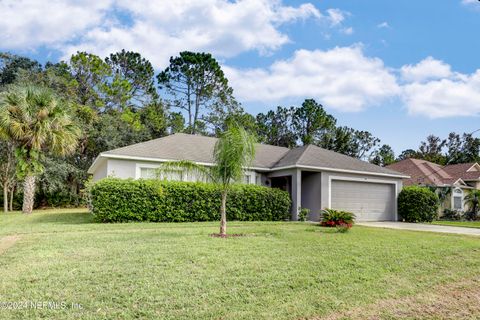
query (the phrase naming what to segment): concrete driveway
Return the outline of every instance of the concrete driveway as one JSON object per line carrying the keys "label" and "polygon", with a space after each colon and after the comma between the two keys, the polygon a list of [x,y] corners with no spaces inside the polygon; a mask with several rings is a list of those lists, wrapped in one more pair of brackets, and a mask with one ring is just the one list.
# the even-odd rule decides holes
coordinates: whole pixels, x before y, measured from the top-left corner
{"label": "concrete driveway", "polygon": [[411,223],[387,221],[385,222],[357,222],[356,225],[371,227],[385,228],[394,229],[431,232],[444,233],[458,234],[476,236],[480,236],[480,228],[457,227],[453,226],[449,226],[435,225],[420,223]]}

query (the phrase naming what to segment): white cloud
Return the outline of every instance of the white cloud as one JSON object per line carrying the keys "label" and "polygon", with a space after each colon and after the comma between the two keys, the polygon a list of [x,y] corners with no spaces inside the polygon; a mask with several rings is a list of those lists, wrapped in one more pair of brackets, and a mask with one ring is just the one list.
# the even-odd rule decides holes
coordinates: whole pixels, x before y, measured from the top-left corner
{"label": "white cloud", "polygon": [[345,17],[348,13],[345,12],[338,9],[328,9],[327,12],[328,13],[328,17],[332,26],[336,26],[341,24],[345,19]]}
{"label": "white cloud", "polygon": [[269,54],[291,41],[288,36],[279,29],[284,24],[309,19],[316,19],[331,27],[339,27],[345,18],[345,13],[337,9],[330,9],[323,13],[311,3],[303,3],[296,6],[285,5],[281,0],[239,0],[234,2],[227,0],[198,0],[194,1],[182,0],[170,1],[156,0],[57,0],[46,3],[41,1],[31,0],[5,0],[0,2],[0,48],[10,50],[33,50],[41,46],[56,49],[66,58],[80,49],[103,56],[123,48],[140,52],[158,68],[163,68],[168,62],[168,58],[182,50],[207,51],[221,58],[234,56],[246,51],[255,50],[262,54]]}
{"label": "white cloud", "polygon": [[384,21],[384,22],[378,24],[377,27],[378,28],[390,28],[390,24],[389,26],[388,22]]}
{"label": "white cloud", "polygon": [[44,1],[28,0],[4,0],[0,2],[0,47],[7,49],[23,49],[32,50],[39,46],[45,45],[49,45],[68,40],[75,36],[79,35],[86,29],[104,22],[104,14],[111,4],[111,0],[49,1],[47,5]]}
{"label": "white cloud", "polygon": [[425,59],[414,65],[406,65],[401,68],[401,73],[402,77],[405,81],[416,82],[420,82],[428,80],[444,78],[452,76],[451,66],[447,64],[440,60],[435,59],[430,56]]}
{"label": "white cloud", "polygon": [[480,114],[480,69],[472,74],[468,75],[456,73],[447,78],[436,79],[421,83],[417,82],[406,84],[403,88],[403,92],[402,97],[410,114],[422,115],[431,118],[453,117],[464,116],[476,116]]}
{"label": "white cloud", "polygon": [[329,107],[343,111],[360,111],[372,105],[377,105],[389,98],[397,95],[400,91],[394,75],[386,68],[380,59],[365,56],[360,45],[349,47],[338,47],[327,51],[317,50],[298,50],[291,59],[277,61],[265,70],[260,68],[244,70],[225,67],[225,71],[240,101],[251,101],[269,103],[277,103],[287,99],[312,97]]}

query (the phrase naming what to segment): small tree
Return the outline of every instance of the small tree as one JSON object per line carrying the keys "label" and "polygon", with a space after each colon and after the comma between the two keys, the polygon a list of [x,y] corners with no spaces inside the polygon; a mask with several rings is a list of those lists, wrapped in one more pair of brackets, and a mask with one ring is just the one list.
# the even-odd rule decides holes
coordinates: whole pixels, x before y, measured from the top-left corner
{"label": "small tree", "polygon": [[466,195],[464,199],[465,203],[469,208],[470,217],[472,220],[476,220],[478,211],[478,207],[480,199],[480,190],[469,190],[468,194]]}
{"label": "small tree", "polygon": [[32,213],[34,199],[36,178],[43,170],[41,160],[45,152],[60,156],[67,155],[75,150],[80,131],[68,113],[69,105],[55,96],[51,90],[41,87],[22,86],[10,88],[0,95],[0,129],[9,141],[15,145],[15,154],[17,161],[17,174],[24,179],[24,195],[22,212],[27,213]]}
{"label": "small tree", "polygon": [[220,217],[220,234],[222,237],[226,236],[227,225],[226,212],[226,203],[229,192],[233,183],[241,181],[245,168],[249,166],[255,155],[255,139],[253,135],[247,132],[244,128],[237,125],[230,125],[226,131],[221,134],[214,148],[214,153],[215,165],[212,167],[206,167],[198,165],[190,161],[184,161],[166,162],[160,167],[158,172],[161,177],[166,173],[181,170],[193,173],[198,177],[202,177],[216,184],[220,187],[221,196]]}

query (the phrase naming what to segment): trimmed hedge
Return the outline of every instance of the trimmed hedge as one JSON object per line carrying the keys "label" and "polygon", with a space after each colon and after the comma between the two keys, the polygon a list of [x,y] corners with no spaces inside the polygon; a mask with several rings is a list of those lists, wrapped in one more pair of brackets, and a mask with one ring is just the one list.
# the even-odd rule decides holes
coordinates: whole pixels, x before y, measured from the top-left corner
{"label": "trimmed hedge", "polygon": [[[221,200],[220,188],[213,184],[197,182],[179,182],[154,180],[106,178],[95,183],[89,187],[90,208],[97,222],[118,222],[139,221],[172,222],[219,221],[219,211]],[[227,200],[227,219],[245,221],[275,221],[289,219],[291,201],[288,193],[282,190],[253,185],[235,185],[229,193]]]}
{"label": "trimmed hedge", "polygon": [[400,193],[398,199],[398,212],[406,222],[430,222],[437,218],[437,214],[439,203],[439,197],[432,191],[425,187],[414,186],[404,187]]}

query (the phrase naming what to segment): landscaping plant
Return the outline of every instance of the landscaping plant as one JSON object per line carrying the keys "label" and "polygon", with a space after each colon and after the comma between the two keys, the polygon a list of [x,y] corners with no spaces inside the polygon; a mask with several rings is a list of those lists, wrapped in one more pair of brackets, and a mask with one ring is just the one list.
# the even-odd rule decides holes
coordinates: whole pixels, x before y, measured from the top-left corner
{"label": "landscaping plant", "polygon": [[337,231],[341,232],[345,232],[352,227],[354,222],[355,216],[354,214],[350,212],[331,209],[326,209],[321,211],[322,220],[321,220],[320,224],[325,227],[333,227],[337,228]]}
{"label": "landscaping plant", "polygon": [[470,220],[477,220],[479,208],[480,190],[479,190],[473,189],[475,190],[469,190],[468,194],[466,195],[464,199],[466,207],[467,205],[469,209],[470,210],[466,213],[466,217]]}
{"label": "landscaping plant", "polygon": [[436,219],[438,214],[439,198],[434,192],[425,187],[413,186],[407,186],[401,191],[398,198],[398,212],[405,222],[431,222]]}
{"label": "landscaping plant", "polygon": [[240,126],[234,123],[230,123],[226,131],[221,134],[214,147],[213,156],[216,165],[211,167],[207,167],[199,165],[190,161],[170,162],[165,163],[159,168],[160,172],[164,171],[166,173],[180,170],[190,172],[192,172],[197,175],[201,174],[205,176],[205,180],[210,181],[217,185],[220,189],[220,195],[221,201],[220,210],[220,231],[219,236],[226,237],[226,206],[228,194],[234,184],[242,180],[245,172],[245,168],[249,167],[255,156],[255,137]]}
{"label": "landscaping plant", "polygon": [[299,215],[298,217],[299,221],[306,221],[308,216],[310,213],[310,209],[306,208],[301,208],[300,206],[299,211]]}
{"label": "landscaping plant", "polygon": [[[140,221],[165,222],[187,222],[210,221],[218,220],[218,215],[221,202],[221,189],[216,183],[165,181],[156,179],[148,180],[141,179],[137,180],[113,178],[105,178],[88,186],[88,203],[96,221],[101,222],[117,222]],[[278,189],[249,184],[236,184],[231,187],[226,204],[227,219],[231,220],[244,221],[283,221],[289,216],[291,201],[288,192]]]}

